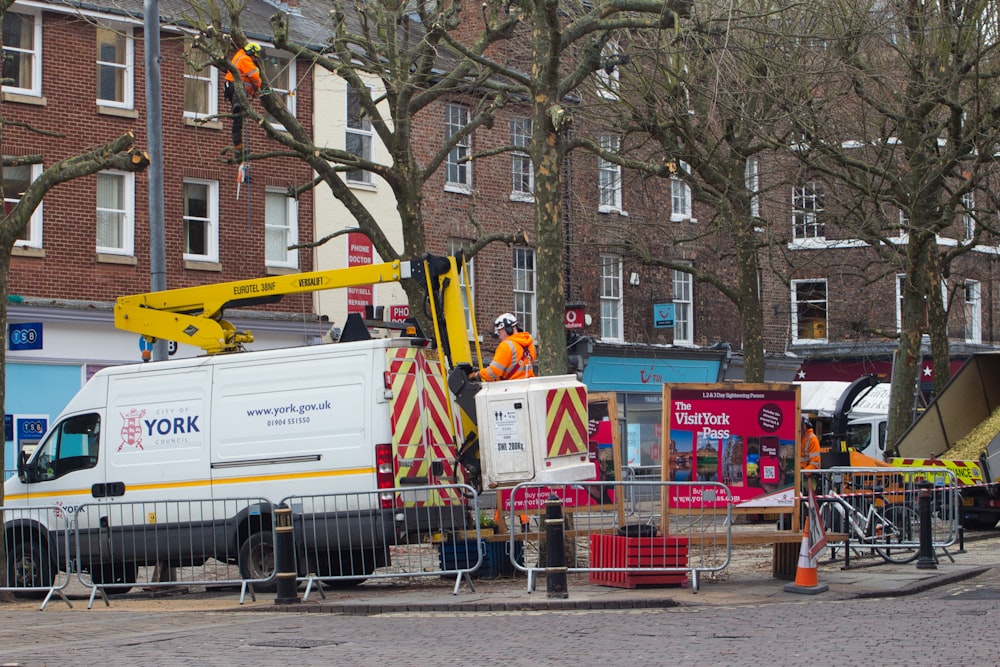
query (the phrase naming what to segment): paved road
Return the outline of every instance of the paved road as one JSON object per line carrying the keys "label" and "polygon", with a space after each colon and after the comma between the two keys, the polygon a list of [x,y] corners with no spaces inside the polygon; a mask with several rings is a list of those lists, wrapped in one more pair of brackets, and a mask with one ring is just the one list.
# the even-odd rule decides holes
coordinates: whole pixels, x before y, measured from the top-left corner
{"label": "paved road", "polygon": [[765,604],[708,606],[682,595],[680,608],[626,611],[386,614],[373,617],[259,612],[146,613],[105,610],[77,613],[0,611],[0,665],[35,667],[73,664],[140,667],[204,665],[288,666],[371,665],[562,665],[655,665],[771,667],[778,665],[844,665],[877,664],[881,666],[998,665],[995,637],[1000,621],[1000,571],[994,570],[980,577],[919,595],[897,598],[839,601],[810,596]]}

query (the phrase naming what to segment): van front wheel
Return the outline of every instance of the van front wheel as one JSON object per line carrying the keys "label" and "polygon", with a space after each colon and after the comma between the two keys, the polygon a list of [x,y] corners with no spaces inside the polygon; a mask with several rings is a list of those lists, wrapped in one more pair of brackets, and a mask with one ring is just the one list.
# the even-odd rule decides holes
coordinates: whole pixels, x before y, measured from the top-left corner
{"label": "van front wheel", "polygon": [[270,531],[252,533],[241,545],[238,557],[241,577],[245,579],[258,580],[270,579],[263,583],[254,582],[254,589],[263,592],[276,592],[275,566],[273,537]]}
{"label": "van front wheel", "polygon": [[[45,547],[34,540],[23,542],[16,542],[9,547],[7,567],[7,585],[13,587],[46,589],[52,586],[55,576],[55,569]],[[33,597],[39,595],[44,595],[44,592],[15,591],[15,595],[19,597]]]}

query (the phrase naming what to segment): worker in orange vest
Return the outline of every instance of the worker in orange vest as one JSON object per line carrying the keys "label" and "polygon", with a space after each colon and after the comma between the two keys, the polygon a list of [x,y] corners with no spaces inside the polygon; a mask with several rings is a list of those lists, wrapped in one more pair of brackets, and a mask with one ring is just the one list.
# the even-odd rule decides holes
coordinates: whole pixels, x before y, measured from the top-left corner
{"label": "worker in orange vest", "polygon": [[469,372],[469,380],[493,381],[528,378],[535,377],[534,367],[537,357],[532,335],[521,329],[515,316],[509,313],[504,313],[495,319],[494,333],[500,340],[492,361],[485,369]]}
{"label": "worker in orange vest", "polygon": [[[807,415],[803,413],[801,416],[801,421],[802,435],[800,443],[800,470],[804,471],[809,470],[819,470],[821,466],[820,442],[814,431],[812,423]],[[805,482],[803,486],[804,491],[808,491],[812,482],[811,476],[807,475],[804,478]]]}
{"label": "worker in orange vest", "polygon": [[814,431],[812,422],[806,414],[802,414],[802,437],[800,443],[800,470],[817,470],[821,468],[820,455],[820,442]]}
{"label": "worker in orange vest", "polygon": [[[241,49],[237,50],[231,61],[239,73],[249,100],[256,98],[262,86],[262,81],[258,59],[262,52],[261,46],[255,42],[249,42]],[[224,98],[231,103],[233,118],[232,133],[233,147],[238,157],[245,158],[243,139],[243,131],[245,110],[235,92],[234,81],[234,76],[231,71],[227,71],[225,77]]]}

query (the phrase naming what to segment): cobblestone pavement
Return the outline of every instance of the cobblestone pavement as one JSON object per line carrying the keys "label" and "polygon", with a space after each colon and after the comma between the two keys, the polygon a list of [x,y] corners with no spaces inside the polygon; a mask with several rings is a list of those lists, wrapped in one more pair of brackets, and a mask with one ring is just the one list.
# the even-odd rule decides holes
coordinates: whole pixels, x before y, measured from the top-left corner
{"label": "cobblestone pavement", "polygon": [[[392,598],[403,602],[364,614],[303,606],[277,613],[271,597],[239,607],[234,593],[194,600],[189,596],[148,597],[128,596],[86,609],[86,598],[74,598],[72,609],[55,599],[41,612],[37,602],[0,605],[0,666],[36,667],[89,664],[136,667],[223,665],[435,665],[501,664],[530,666],[655,665],[774,667],[778,665],[998,665],[994,638],[1000,619],[1000,552],[997,539],[970,544],[967,552],[941,559],[940,571],[918,572],[913,566],[865,567],[844,572],[837,563],[822,563],[819,580],[830,580],[830,591],[815,596],[784,593],[782,582],[761,573],[761,562],[707,582],[697,594],[689,589],[658,589],[651,591],[597,590],[571,578],[570,599],[606,595],[620,602],[662,601],[642,608],[546,609],[544,588],[528,597],[522,580],[477,583],[477,594],[466,591],[452,597],[449,582],[425,580],[418,586],[327,593],[330,599]],[[457,602],[447,612],[407,611],[406,599],[468,600],[474,596],[533,601],[524,608],[474,612]],[[935,582],[928,590],[913,584]]]}
{"label": "cobblestone pavement", "polygon": [[720,605],[689,604],[666,609],[575,611],[392,613],[365,617],[328,614],[103,611],[95,613],[0,612],[0,664],[30,667],[78,664],[117,666],[258,665],[467,665],[471,664],[540,665],[657,665],[661,664],[763,667],[778,665],[979,665],[998,664],[993,638],[1000,619],[1000,574],[994,569],[972,580],[904,598],[847,600],[808,596],[767,603]]}

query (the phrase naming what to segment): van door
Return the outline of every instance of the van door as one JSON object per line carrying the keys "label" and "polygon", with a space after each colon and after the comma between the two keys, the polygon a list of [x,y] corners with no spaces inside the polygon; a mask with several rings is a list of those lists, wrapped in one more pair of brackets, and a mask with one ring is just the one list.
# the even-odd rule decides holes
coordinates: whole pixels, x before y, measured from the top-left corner
{"label": "van door", "polygon": [[[80,552],[87,555],[93,547],[90,538],[99,520],[99,513],[85,507],[88,503],[103,501],[104,471],[101,461],[100,439],[102,435],[102,420],[100,412],[86,412],[65,417],[51,428],[24,469],[27,503],[34,506],[49,505],[56,506],[47,523],[53,548],[58,550],[58,562],[65,564],[62,548],[66,545],[66,536],[74,520],[78,522],[80,533]],[[76,548],[70,536],[70,553]]]}
{"label": "van door", "polygon": [[212,373],[211,367],[156,368],[109,377],[107,421],[105,432],[105,498],[108,506],[99,519],[104,542],[105,562],[109,555],[116,565],[115,582],[122,570],[131,575],[136,564],[152,564],[168,554],[167,548],[197,550],[191,526],[192,514],[202,521],[207,506],[196,502],[211,499],[211,480],[208,461],[209,417],[209,397]]}
{"label": "van door", "polygon": [[[456,433],[454,410],[439,364],[430,351],[412,347],[388,349],[386,361],[391,383],[391,405],[392,441],[397,487],[447,485],[463,482],[461,470],[457,464]],[[460,494],[454,489],[442,489],[432,492],[402,492],[402,503],[408,507],[421,507],[427,505],[445,505],[461,502]]]}

